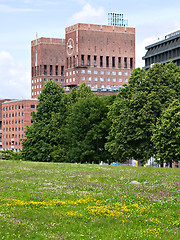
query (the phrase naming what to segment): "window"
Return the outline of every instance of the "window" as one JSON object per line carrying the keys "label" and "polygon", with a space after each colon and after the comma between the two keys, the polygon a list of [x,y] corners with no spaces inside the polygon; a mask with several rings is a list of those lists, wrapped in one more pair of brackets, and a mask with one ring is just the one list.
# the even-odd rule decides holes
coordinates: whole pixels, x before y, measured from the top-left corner
{"label": "window", "polygon": [[91,81],[91,77],[88,77],[88,81]]}
{"label": "window", "polygon": [[58,74],[58,66],[56,64],[56,77]]}
{"label": "window", "polygon": [[68,57],[66,60],[66,65],[68,70]]}
{"label": "window", "polygon": [[72,65],[72,58],[70,56],[70,69]]}
{"label": "window", "polygon": [[115,57],[112,57],[112,66],[114,69],[115,65]]}
{"label": "window", "polygon": [[45,83],[47,80],[47,78],[44,78]]}
{"label": "window", "polygon": [[97,84],[94,84],[94,88],[97,88]]}
{"label": "window", "polygon": [[81,77],[81,80],[84,81],[85,79],[85,77]]}
{"label": "window", "polygon": [[88,70],[88,74],[91,74],[91,70]]}
{"label": "window", "polygon": [[47,75],[47,65],[44,65],[44,75]]}
{"label": "window", "polygon": [[99,72],[95,70],[94,73],[95,74],[97,74]]}
{"label": "window", "polygon": [[114,78],[113,77],[112,82],[116,82],[116,79]]}
{"label": "window", "polygon": [[109,56],[106,56],[106,67],[109,67]]}
{"label": "window", "polygon": [[124,81],[127,83],[128,81],[128,79],[126,77]]}
{"label": "window", "polygon": [[124,72],[124,75],[127,76],[128,74],[128,72]]}
{"label": "window", "polygon": [[84,66],[84,55],[81,55],[81,66]]}
{"label": "window", "polygon": [[101,83],[103,81],[105,80],[102,78],[100,78]]}
{"label": "window", "polygon": [[90,55],[88,55],[87,58],[87,65],[90,66]]}
{"label": "window", "polygon": [[11,110],[11,106],[9,106],[9,110]]}
{"label": "window", "polygon": [[60,79],[56,79],[56,82],[60,81],[58,80]]}
{"label": "window", "polygon": [[94,77],[94,81],[97,81],[97,77]]}
{"label": "window", "polygon": [[106,71],[106,75],[110,75],[110,71]]}
{"label": "window", "polygon": [[94,56],[94,67],[97,67],[97,56]]}
{"label": "window", "polygon": [[106,78],[106,81],[109,82],[110,82],[110,78]]}
{"label": "window", "polygon": [[133,67],[133,58],[130,58],[130,69],[134,68]]}
{"label": "window", "polygon": [[64,76],[64,66],[61,66],[61,76]]}
{"label": "window", "polygon": [[121,57],[118,57],[118,68],[121,68]]}
{"label": "window", "polygon": [[118,72],[118,75],[122,75],[122,72]]}
{"label": "window", "polygon": [[127,68],[127,57],[125,57],[124,60],[124,68]]}
{"label": "window", "polygon": [[113,70],[112,75],[116,75],[116,72],[114,71]]}
{"label": "window", "polygon": [[85,70],[81,70],[81,73],[84,74],[85,72]]}
{"label": "window", "polygon": [[100,71],[100,74],[104,74],[104,71]]}
{"label": "window", "polygon": [[91,87],[91,84],[88,84],[88,87]]}
{"label": "window", "polygon": [[35,105],[31,105],[31,108],[35,109]]}
{"label": "window", "polygon": [[122,79],[120,78],[119,77],[118,82],[122,82]]}
{"label": "window", "polygon": [[100,56],[100,67],[103,67],[103,56]]}

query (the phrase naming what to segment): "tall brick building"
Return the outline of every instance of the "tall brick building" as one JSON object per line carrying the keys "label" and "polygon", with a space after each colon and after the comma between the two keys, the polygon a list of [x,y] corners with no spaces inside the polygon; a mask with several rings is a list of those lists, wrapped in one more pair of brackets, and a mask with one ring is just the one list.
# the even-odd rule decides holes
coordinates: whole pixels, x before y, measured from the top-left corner
{"label": "tall brick building", "polygon": [[35,100],[18,100],[4,101],[2,104],[2,149],[6,150],[7,149],[11,149],[15,151],[19,151],[22,147],[21,143],[22,143],[21,139],[23,139],[25,135],[24,131],[26,130],[26,126],[31,125],[32,123],[32,111],[36,112],[38,101],[38,100],[33,99]]}
{"label": "tall brick building", "polygon": [[31,96],[33,98],[37,98],[40,94],[42,88],[45,82],[52,79],[62,85],[63,85],[67,91],[73,87],[77,87],[84,82],[91,87],[92,91],[102,90],[103,91],[111,91],[118,88],[128,82],[132,69],[135,68],[135,28],[89,24],[83,24],[79,23],[65,29],[65,39],[39,38],[31,42],[32,58],[32,73]]}

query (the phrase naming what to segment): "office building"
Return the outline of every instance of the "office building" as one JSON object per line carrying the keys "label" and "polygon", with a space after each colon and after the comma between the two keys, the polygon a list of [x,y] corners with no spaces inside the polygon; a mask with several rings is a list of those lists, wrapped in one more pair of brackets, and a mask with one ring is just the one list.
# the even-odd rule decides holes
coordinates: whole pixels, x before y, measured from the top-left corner
{"label": "office building", "polygon": [[31,98],[37,98],[40,94],[41,90],[45,82],[51,79],[54,80],[64,87],[67,91],[74,87],[78,88],[81,83],[86,83],[87,86],[91,87],[91,90],[95,92],[102,89],[102,92],[116,90],[123,85],[127,83],[131,72],[135,67],[135,28],[90,24],[83,24],[79,23],[65,29],[65,39],[52,39],[42,38],[34,40],[31,44],[32,52],[32,80]]}
{"label": "office building", "polygon": [[25,131],[26,130],[26,126],[27,126],[31,125],[33,121],[32,118],[32,111],[36,112],[38,102],[39,101],[34,99],[32,100],[18,100],[4,101],[2,104],[2,149],[4,150],[11,149],[15,151],[19,151],[22,147],[22,140],[25,136],[24,130]]}
{"label": "office building", "polygon": [[175,62],[179,67],[180,65],[180,30],[178,30],[167,35],[161,40],[157,42],[145,47],[145,48],[147,51],[145,55],[142,59],[145,60],[145,67],[143,68],[147,69],[151,67],[153,63],[163,63],[163,64],[167,63],[171,61]]}

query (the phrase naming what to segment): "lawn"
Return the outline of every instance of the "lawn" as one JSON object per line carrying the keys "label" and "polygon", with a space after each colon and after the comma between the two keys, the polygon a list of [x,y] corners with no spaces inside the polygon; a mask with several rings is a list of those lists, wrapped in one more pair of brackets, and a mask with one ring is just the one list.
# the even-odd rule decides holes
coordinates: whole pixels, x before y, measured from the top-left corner
{"label": "lawn", "polygon": [[131,239],[144,240],[149,239],[176,240],[180,240],[179,222],[180,210],[179,201],[180,179],[180,169],[161,168],[152,168],[98,165],[89,165],[54,163],[46,163],[15,161],[0,161],[0,239],[35,239],[42,240],[46,239],[73,240],[93,239],[102,240]]}

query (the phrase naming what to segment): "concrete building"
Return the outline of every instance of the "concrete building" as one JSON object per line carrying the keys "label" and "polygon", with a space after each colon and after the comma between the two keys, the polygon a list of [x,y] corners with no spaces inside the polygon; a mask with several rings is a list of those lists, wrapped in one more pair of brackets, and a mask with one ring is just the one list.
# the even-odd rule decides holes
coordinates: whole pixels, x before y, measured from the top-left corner
{"label": "concrete building", "polygon": [[116,26],[127,27],[128,25],[128,19],[124,18],[124,14],[122,13],[112,12],[108,12],[108,25],[112,26]]}
{"label": "concrete building", "polygon": [[178,31],[176,31],[165,36],[163,40],[157,42],[145,47],[145,48],[147,51],[145,55],[142,59],[145,60],[145,67],[143,68],[147,69],[151,67],[153,63],[162,63],[164,64],[171,61],[171,60],[177,64],[179,67],[180,65],[180,30]]}
{"label": "concrete building", "polygon": [[48,39],[42,38],[34,40],[31,44],[32,52],[32,81],[31,98],[37,98],[40,94],[41,90],[45,82],[51,79],[53,79],[61,85],[63,85],[67,91],[74,87],[79,87],[80,84],[84,82],[89,86],[90,86],[92,91],[102,90],[103,94],[106,91],[112,91],[116,90],[124,84],[128,82],[132,69],[135,68],[135,28],[89,24],[83,24],[79,23],[65,29],[65,40],[61,39]]}
{"label": "concrete building", "polygon": [[26,126],[31,125],[33,121],[32,120],[32,111],[36,112],[38,102],[39,101],[34,99],[32,100],[16,100],[6,101],[2,103],[2,150],[11,149],[15,151],[19,151],[22,147],[22,140],[20,139],[23,139],[25,135],[24,131],[26,130]]}

